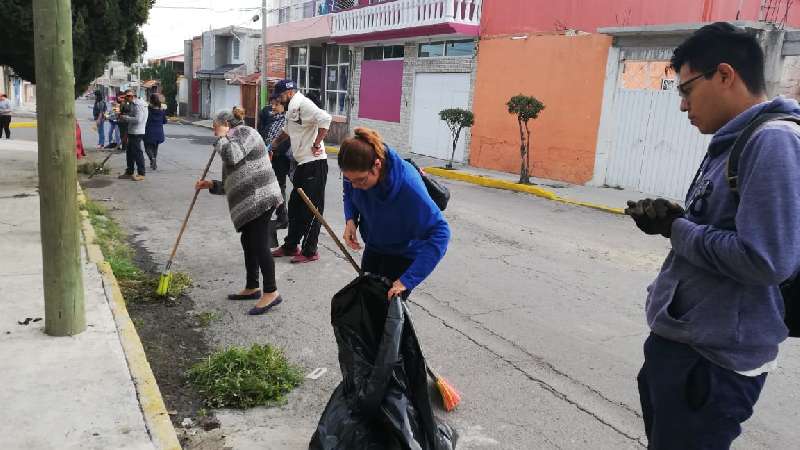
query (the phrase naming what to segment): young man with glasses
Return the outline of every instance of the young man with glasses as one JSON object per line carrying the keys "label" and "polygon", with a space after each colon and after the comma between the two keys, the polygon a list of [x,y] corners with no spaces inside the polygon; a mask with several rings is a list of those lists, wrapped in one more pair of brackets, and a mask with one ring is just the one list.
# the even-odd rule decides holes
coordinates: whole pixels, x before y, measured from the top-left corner
{"label": "young man with glasses", "polygon": [[[665,199],[647,199],[629,203],[626,211],[644,233],[670,238],[672,249],[654,283],[649,287],[645,313],[652,332],[644,344],[644,364],[637,378],[649,449],[727,449],[741,432],[741,424],[750,417],[768,373],[777,367],[778,346],[787,336],[780,284],[795,275],[800,264],[800,128],[793,120],[800,120],[800,106],[796,101],[780,97],[767,99],[764,71],[764,54],[755,37],[724,22],[702,27],[674,51],[671,63],[680,80],[681,109],[702,133],[714,135],[688,193],[685,208]],[[743,131],[748,135],[736,167],[739,176],[729,181],[728,164],[734,144]],[[788,118],[766,121],[750,134],[747,127],[767,113],[782,113]]]}

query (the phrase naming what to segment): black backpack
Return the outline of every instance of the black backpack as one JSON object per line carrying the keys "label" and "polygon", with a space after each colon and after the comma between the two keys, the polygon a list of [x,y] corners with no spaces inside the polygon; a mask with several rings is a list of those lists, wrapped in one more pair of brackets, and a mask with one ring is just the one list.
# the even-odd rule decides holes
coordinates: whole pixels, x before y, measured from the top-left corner
{"label": "black backpack", "polygon": [[418,171],[431,198],[441,211],[445,210],[449,201],[450,197],[449,189],[438,181],[434,179],[427,174],[411,159],[404,160],[409,163]]}
{"label": "black backpack", "polygon": [[[767,122],[778,120],[793,122],[800,125],[800,117],[779,113],[764,113],[755,117],[739,135],[733,145],[727,164],[727,177],[729,186],[735,196],[738,205],[739,200],[738,185],[738,173],[741,156],[754,132]],[[800,337],[800,278],[797,274],[780,285],[785,307],[785,323],[789,330],[789,337]]]}

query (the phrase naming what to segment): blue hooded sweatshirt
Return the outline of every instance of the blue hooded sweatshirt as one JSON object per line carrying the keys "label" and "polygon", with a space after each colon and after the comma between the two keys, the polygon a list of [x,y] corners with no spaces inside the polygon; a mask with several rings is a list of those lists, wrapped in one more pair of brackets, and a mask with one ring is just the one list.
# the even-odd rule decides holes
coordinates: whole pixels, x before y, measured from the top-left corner
{"label": "blue hooded sweatshirt", "polygon": [[449,227],[442,213],[430,197],[418,171],[391,149],[386,146],[387,175],[373,188],[366,190],[355,189],[345,177],[343,186],[345,219],[358,222],[360,232],[367,249],[383,254],[402,256],[414,261],[407,270],[399,279],[408,290],[412,290],[430,275],[447,250],[450,237]]}
{"label": "blue hooded sweatshirt", "polygon": [[673,223],[671,235],[672,249],[655,281],[650,285],[645,315],[652,331],[659,336],[689,345],[703,356],[719,366],[740,372],[754,370],[777,358],[778,346],[788,335],[783,321],[784,307],[778,285],[796,273],[800,265],[800,130],[794,123],[782,121],[768,122],[752,135],[742,154],[739,167],[739,202],[729,187],[726,176],[728,159],[733,143],[743,129],[756,115],[766,112],[788,113],[800,116],[800,105],[794,100],[779,98],[753,106],[726,124],[713,136],[698,179],[687,195],[687,216]]}

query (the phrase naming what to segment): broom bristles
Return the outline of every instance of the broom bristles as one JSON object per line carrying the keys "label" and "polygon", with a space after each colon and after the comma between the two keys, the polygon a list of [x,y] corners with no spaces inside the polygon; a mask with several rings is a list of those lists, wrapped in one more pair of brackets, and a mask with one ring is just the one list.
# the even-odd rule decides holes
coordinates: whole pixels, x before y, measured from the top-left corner
{"label": "broom bristles", "polygon": [[436,376],[436,382],[437,388],[441,395],[443,400],[444,409],[448,412],[450,412],[456,408],[461,402],[461,396],[457,390],[445,379],[440,376]]}

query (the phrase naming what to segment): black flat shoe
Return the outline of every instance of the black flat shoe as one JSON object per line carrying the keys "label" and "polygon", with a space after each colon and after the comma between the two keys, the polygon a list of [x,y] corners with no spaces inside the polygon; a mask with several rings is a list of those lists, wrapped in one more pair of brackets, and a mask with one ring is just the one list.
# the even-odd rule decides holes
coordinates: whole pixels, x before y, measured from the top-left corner
{"label": "black flat shoe", "polygon": [[245,295],[239,294],[231,294],[226,297],[230,300],[257,300],[261,298],[262,294],[260,290],[259,290],[255,292],[254,293]]}
{"label": "black flat shoe", "polygon": [[279,304],[283,301],[281,296],[279,296],[269,304],[263,307],[253,307],[248,313],[248,315],[261,315],[266,313],[273,307]]}

